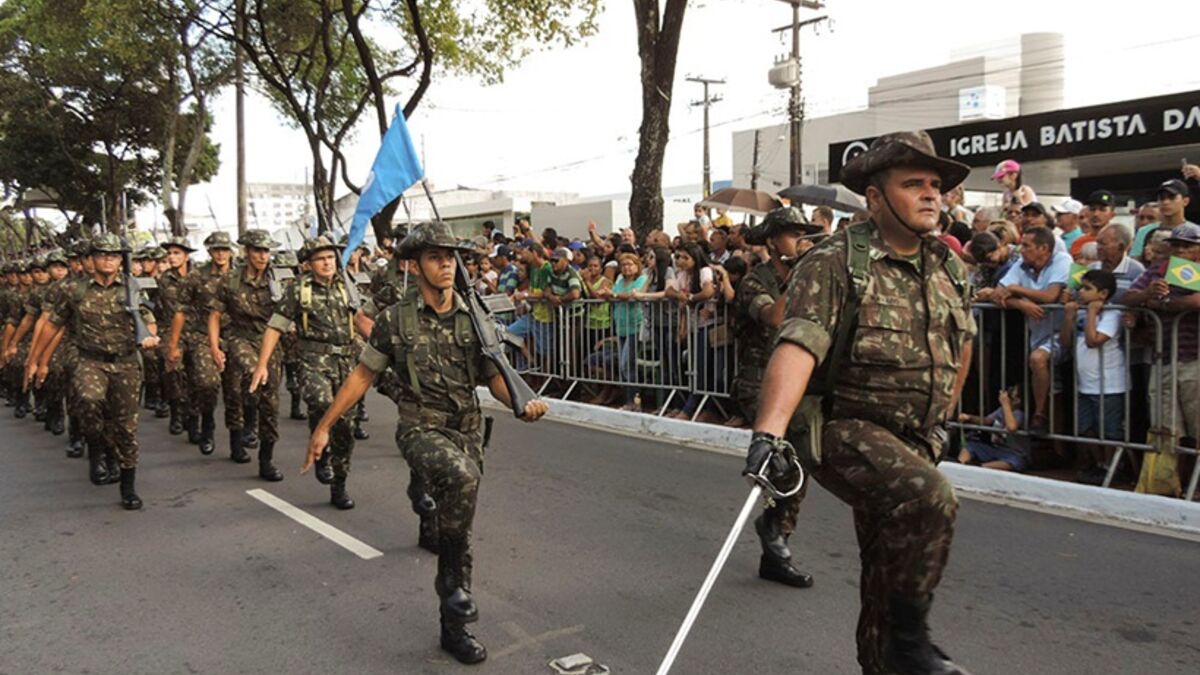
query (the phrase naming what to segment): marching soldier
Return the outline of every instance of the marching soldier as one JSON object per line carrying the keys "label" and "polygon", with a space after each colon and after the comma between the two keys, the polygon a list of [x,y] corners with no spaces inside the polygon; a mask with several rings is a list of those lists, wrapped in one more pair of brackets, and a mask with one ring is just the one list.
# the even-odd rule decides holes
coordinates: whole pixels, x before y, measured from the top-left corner
{"label": "marching soldier", "polygon": [[[243,444],[243,428],[252,419],[247,410],[257,410],[259,477],[267,481],[281,481],[284,475],[273,465],[273,449],[278,436],[278,407],[280,372],[280,358],[276,354],[268,364],[268,378],[253,394],[249,393],[250,381],[257,364],[263,334],[276,304],[282,293],[272,274],[270,263],[272,250],[279,246],[265,230],[253,229],[247,231],[238,241],[245,248],[246,262],[233,270],[217,288],[210,306],[208,324],[209,348],[218,371],[229,371],[225,388],[226,424],[229,431],[231,460],[240,463],[250,462],[250,458]],[[229,318],[228,328],[222,328],[222,319],[227,314]],[[221,348],[220,341],[223,336],[226,341],[226,351]]]}
{"label": "marching soldier", "polygon": [[[67,259],[61,251],[56,250],[46,255],[44,259],[50,281],[32,292],[26,302],[25,313],[33,318],[31,346],[39,344],[39,338],[47,325],[53,309],[63,291],[70,283],[67,278],[69,270]],[[65,432],[65,413],[64,402],[67,374],[64,354],[58,353],[46,363],[42,378],[44,382],[37,392],[46,411],[44,415],[45,428],[56,436]],[[26,389],[40,361],[40,354],[31,348],[25,363],[25,381]]]}
{"label": "marching soldier", "polygon": [[232,268],[233,244],[227,233],[218,231],[208,236],[203,242],[211,260],[191,271],[179,291],[178,300],[174,310],[165,358],[165,363],[184,368],[189,389],[188,397],[200,417],[199,451],[207,456],[214,451],[215,410],[222,384],[223,375],[216,367],[208,336],[210,307],[218,289]]}
{"label": "marching soldier", "polygon": [[[746,419],[754,419],[758,410],[758,399],[763,376],[771,353],[772,340],[779,324],[776,308],[784,304],[782,291],[792,267],[799,259],[802,251],[812,247],[812,238],[823,236],[823,227],[808,222],[799,208],[783,207],[767,213],[758,232],[752,233],[756,244],[766,244],[771,259],[754,267],[738,286],[736,304],[739,343],[738,368],[733,384],[734,396]],[[759,570],[760,578],[800,588],[810,587],[813,582],[811,575],[800,571],[793,565],[788,540],[795,528],[797,515],[806,491],[804,487],[793,497],[773,500],[754,523],[762,549]]]}
{"label": "marching soldier", "polygon": [[[861,611],[857,630],[858,660],[865,674],[893,673],[901,675],[966,673],[930,642],[927,616],[950,551],[957,501],[951,484],[936,467],[944,435],[941,426],[953,411],[969,368],[974,330],[965,265],[932,234],[938,225],[940,195],[961,183],[970,171],[966,165],[938,157],[928,133],[903,132],[884,135],[842,169],[842,183],[867,199],[871,220],[844,229],[807,254],[797,265],[788,284],[786,314],[763,381],[760,409],[747,459],[747,474],[766,468],[769,476],[787,481],[784,458],[800,446],[799,460],[819,483],[853,508],[861,561]],[[822,414],[809,414],[815,407],[805,402],[805,418],[788,428],[810,384],[823,389]],[[800,427],[819,429],[819,448],[801,442]]]}
{"label": "marching soldier", "polygon": [[[127,250],[115,234],[103,234],[94,239],[91,249],[95,272],[91,280],[78,283],[60,296],[49,321],[57,331],[44,331],[41,340],[51,340],[47,357],[52,357],[65,329],[73,333],[79,357],[73,376],[74,404],[87,440],[92,482],[98,484],[110,479],[101,463],[104,450],[109,449],[117,457],[122,505],[128,510],[141,509],[142,501],[135,490],[138,449],[137,435],[141,369],[138,349],[153,350],[158,343],[153,315],[139,305],[131,310],[127,303],[127,281],[121,273],[121,254]],[[139,312],[150,334],[141,344],[137,344],[137,325],[131,311]]]}
{"label": "marching soldier", "polygon": [[[23,338],[29,337],[29,326],[25,321],[24,306],[33,289],[33,278],[30,261],[19,261],[16,268],[18,283],[6,317],[5,340],[4,350],[0,358],[5,364],[5,377],[14,392],[16,402],[14,416],[20,419],[32,412],[29,393],[23,386],[24,365],[28,350],[28,341]],[[20,328],[26,323],[24,331]]]}
{"label": "marching soldier", "polygon": [[[377,374],[392,366],[399,374],[397,443],[410,468],[418,474],[436,502],[439,535],[438,568],[434,586],[440,598],[441,647],[463,663],[477,663],[486,659],[486,649],[464,627],[478,618],[478,609],[471,595],[472,560],[470,538],[483,462],[483,420],[474,388],[485,383],[498,400],[509,403],[509,390],[494,364],[483,355],[463,298],[454,291],[455,251],[470,249],[457,241],[444,223],[426,223],[416,226],[400,245],[397,256],[415,261],[415,279],[419,290],[380,313],[357,367],[346,380],[313,431],[303,472],[323,456],[332,428],[366,392]],[[548,411],[545,401],[533,400],[525,407],[522,419],[534,422]]]}
{"label": "marching soldier", "polygon": [[[154,312],[159,325],[170,326],[170,316],[164,315],[162,311],[161,289],[158,284],[160,276],[164,270],[160,268],[160,262],[166,260],[167,252],[157,245],[148,245],[134,254],[134,259],[141,261],[142,273],[138,278],[143,285],[143,290]],[[166,418],[169,414],[169,405],[163,391],[164,367],[164,360],[161,352],[143,354],[144,376],[144,398],[143,405],[145,409],[154,412],[156,418]]]}
{"label": "marching soldier", "polygon": [[[354,319],[357,309],[338,269],[337,256],[341,247],[322,236],[307,242],[303,252],[310,271],[303,273],[285,292],[268,324],[250,386],[251,393],[268,381],[271,358],[282,340],[295,326],[298,352],[299,378],[303,384],[304,400],[308,407],[310,432],[333,402],[334,396],[353,368],[356,360]],[[349,416],[342,416],[333,424],[331,452],[323,454],[317,462],[316,476],[319,482],[331,485],[331,504],[342,510],[351,509],[355,505],[345,489],[354,441]]]}
{"label": "marching soldier", "polygon": [[[300,377],[300,362],[302,357],[298,348],[298,338],[295,331],[285,331],[279,340],[282,356],[285,387],[289,393],[290,399],[289,419],[302,421],[309,418],[303,409],[302,385]],[[273,260],[273,267],[285,269],[290,273],[290,278],[284,286],[285,289],[290,287],[294,278],[300,271],[302,258],[305,252],[302,247],[300,252],[284,251],[276,255]]]}
{"label": "marching soldier", "polygon": [[[195,250],[183,236],[169,238],[163,245],[166,252],[167,267],[158,278],[159,294],[159,306],[155,314],[165,322],[171,320],[180,309],[182,291],[191,272],[190,254]],[[190,443],[199,443],[199,421],[188,398],[189,389],[186,370],[177,362],[165,363],[163,376],[164,394],[169,406],[169,434],[180,436],[186,429]]]}

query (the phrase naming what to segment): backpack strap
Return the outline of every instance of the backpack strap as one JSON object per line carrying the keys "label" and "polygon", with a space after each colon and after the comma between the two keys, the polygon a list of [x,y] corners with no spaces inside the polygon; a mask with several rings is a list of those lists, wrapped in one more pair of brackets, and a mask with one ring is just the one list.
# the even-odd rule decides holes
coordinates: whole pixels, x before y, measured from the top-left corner
{"label": "backpack strap", "polygon": [[421,387],[417,373],[414,349],[419,322],[417,302],[414,297],[394,304],[400,339],[404,347],[405,365],[408,372],[410,388],[416,397],[420,398]]}
{"label": "backpack strap", "polygon": [[822,383],[822,408],[826,417],[830,417],[833,397],[832,393],[840,363],[848,351],[854,334],[857,328],[857,318],[858,310],[869,283],[870,253],[870,226],[869,221],[849,226],[846,230],[847,246],[847,287],[833,341],[825,362]]}
{"label": "backpack strap", "polygon": [[475,346],[478,342],[471,316],[465,311],[458,311],[455,315],[455,331],[456,341],[464,348],[465,358],[469,381],[473,384],[477,381]]}

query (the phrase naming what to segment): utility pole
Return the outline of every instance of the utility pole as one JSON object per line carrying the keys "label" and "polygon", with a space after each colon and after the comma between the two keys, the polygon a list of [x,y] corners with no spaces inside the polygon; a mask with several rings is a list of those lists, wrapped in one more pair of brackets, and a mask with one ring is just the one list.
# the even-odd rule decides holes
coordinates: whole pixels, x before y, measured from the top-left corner
{"label": "utility pole", "polygon": [[803,100],[801,96],[801,76],[800,31],[805,27],[829,20],[826,15],[803,21],[800,20],[800,9],[820,10],[825,6],[818,0],[779,0],[792,6],[792,24],[772,30],[777,33],[790,30],[792,34],[792,52],[791,56],[796,68],[795,76],[790,87],[791,92],[789,104],[790,138],[790,174],[789,179],[792,186],[802,183],[802,131],[804,116]]}
{"label": "utility pole", "polygon": [[692,102],[692,106],[703,106],[704,120],[703,159],[703,197],[707,198],[712,194],[711,182],[709,131],[710,123],[709,109],[712,104],[722,100],[720,95],[709,96],[709,85],[725,85],[725,79],[713,79],[701,77],[688,77],[686,81],[699,83],[703,85],[703,101]]}
{"label": "utility pole", "polygon": [[[247,195],[246,180],[244,86],[245,86],[244,59],[241,44],[236,44],[235,49],[236,154],[237,231],[240,236],[247,230]],[[245,39],[245,26],[244,22],[245,0],[235,0],[235,30],[240,39]]]}
{"label": "utility pole", "polygon": [[759,176],[759,163],[760,141],[760,129],[754,129],[754,141],[752,157],[751,179],[750,186],[752,190],[757,188]]}

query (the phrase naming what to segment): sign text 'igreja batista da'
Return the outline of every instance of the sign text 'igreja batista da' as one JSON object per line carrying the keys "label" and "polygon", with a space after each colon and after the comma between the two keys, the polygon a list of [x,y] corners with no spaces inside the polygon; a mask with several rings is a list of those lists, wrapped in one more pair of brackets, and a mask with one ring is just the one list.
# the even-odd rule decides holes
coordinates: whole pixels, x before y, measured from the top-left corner
{"label": "sign text 'igreja batista da'", "polygon": [[[928,130],[940,155],[956,159],[972,166],[990,166],[1009,158],[1024,162],[1200,143],[1200,91],[1179,94],[932,129]],[[863,138],[832,144],[829,150],[830,178],[835,182],[844,164],[868,148],[873,138]]]}

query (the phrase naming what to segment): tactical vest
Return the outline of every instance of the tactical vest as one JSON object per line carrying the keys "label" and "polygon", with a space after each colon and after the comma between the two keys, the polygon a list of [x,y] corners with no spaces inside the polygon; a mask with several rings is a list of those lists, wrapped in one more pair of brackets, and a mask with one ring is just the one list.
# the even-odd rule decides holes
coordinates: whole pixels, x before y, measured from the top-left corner
{"label": "tactical vest", "polygon": [[[387,308],[396,329],[390,339],[393,359],[397,363],[403,363],[408,374],[410,388],[414,397],[420,402],[421,390],[414,350],[420,325],[418,295],[409,295]],[[463,311],[455,311],[453,332],[455,343],[463,349],[466,357],[464,361],[470,383],[475,382],[477,377],[474,355],[481,347],[469,314]]]}
{"label": "tactical vest", "polygon": [[[301,310],[301,323],[304,334],[308,335],[309,313],[312,306],[312,285],[313,279],[311,274],[306,274],[301,277],[299,284],[299,302]],[[347,289],[344,282],[337,284],[346,307],[352,309]],[[347,315],[349,336],[352,341],[355,335],[354,314],[351,310]]]}

